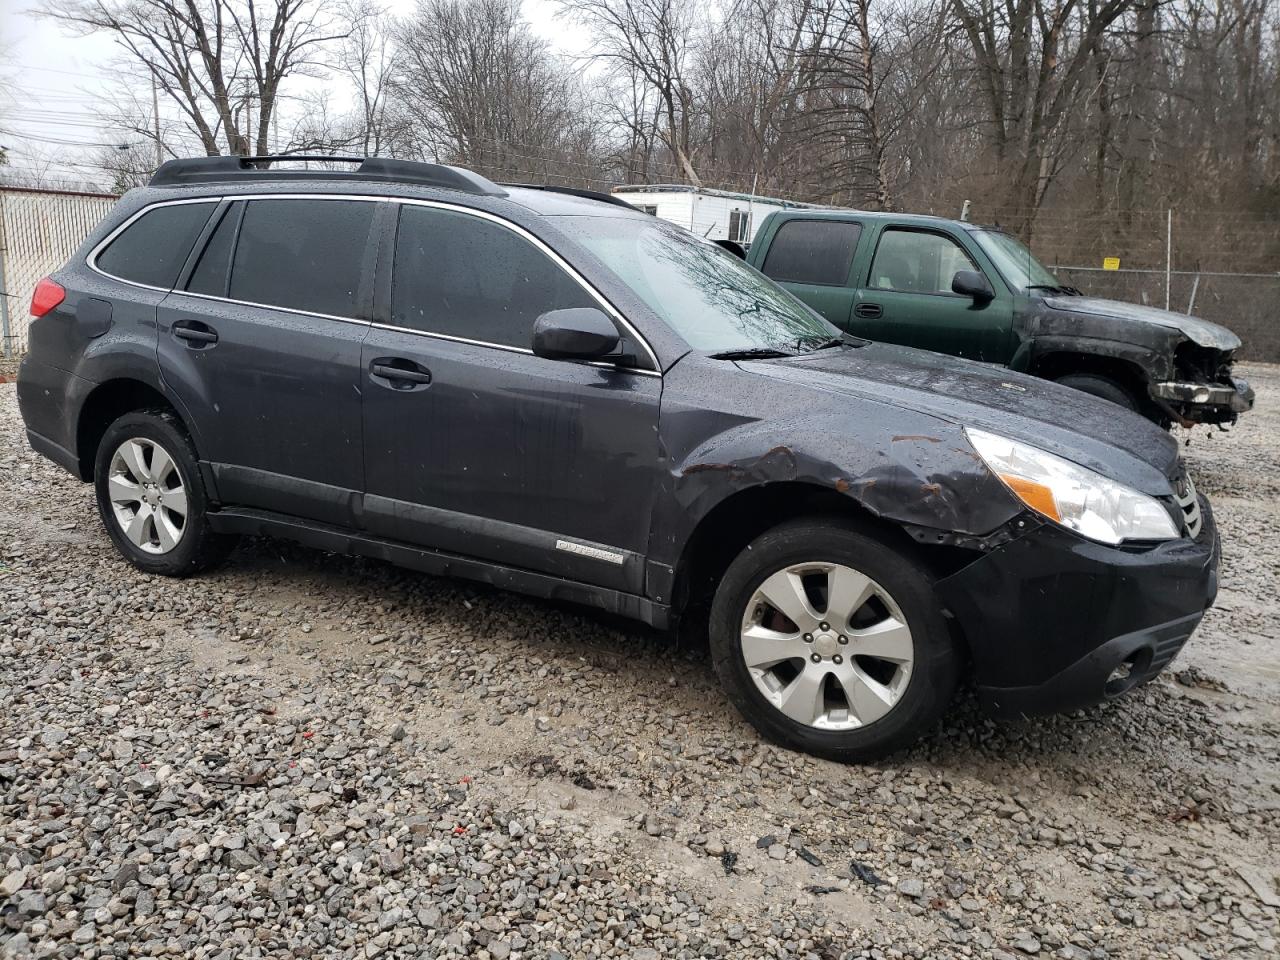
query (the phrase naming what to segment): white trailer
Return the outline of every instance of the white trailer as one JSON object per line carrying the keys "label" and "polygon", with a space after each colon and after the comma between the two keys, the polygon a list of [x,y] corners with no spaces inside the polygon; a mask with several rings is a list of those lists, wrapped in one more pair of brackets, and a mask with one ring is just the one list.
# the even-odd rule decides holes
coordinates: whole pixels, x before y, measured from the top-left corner
{"label": "white trailer", "polygon": [[654,185],[628,185],[616,187],[612,192],[621,199],[643,211],[686,228],[702,237],[712,240],[731,240],[748,248],[765,217],[774,211],[795,208],[814,208],[818,205],[740,193],[681,185],[658,184]]}

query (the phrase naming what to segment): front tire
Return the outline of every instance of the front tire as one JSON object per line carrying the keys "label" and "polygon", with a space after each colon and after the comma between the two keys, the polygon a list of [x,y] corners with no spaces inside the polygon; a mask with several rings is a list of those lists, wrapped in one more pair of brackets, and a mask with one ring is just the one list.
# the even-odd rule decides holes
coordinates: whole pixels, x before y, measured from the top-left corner
{"label": "front tire", "polygon": [[710,618],[711,651],[716,672],[730,700],[759,732],[784,746],[843,762],[869,762],[910,744],[937,721],[952,699],[958,678],[959,658],[925,569],[896,549],[845,521],[810,519],[783,524],[758,537],[731,563],[716,592]]}
{"label": "front tire", "polygon": [[107,532],[120,554],[143,572],[178,577],[189,576],[210,568],[224,560],[236,543],[236,538],[214,533],[207,521],[208,500],[193,443],[175,416],[165,409],[125,413],[109,426],[101,439],[95,461],[95,490],[100,515]]}
{"label": "front tire", "polygon": [[1094,374],[1069,374],[1058,378],[1056,382],[1064,386],[1098,397],[1135,412],[1141,412],[1139,403],[1131,391],[1121,384],[1107,377]]}

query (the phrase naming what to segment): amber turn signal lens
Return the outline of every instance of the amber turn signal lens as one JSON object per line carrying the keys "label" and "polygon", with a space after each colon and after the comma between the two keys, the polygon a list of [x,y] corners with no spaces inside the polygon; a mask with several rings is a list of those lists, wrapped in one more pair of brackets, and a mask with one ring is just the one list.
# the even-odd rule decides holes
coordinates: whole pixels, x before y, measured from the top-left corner
{"label": "amber turn signal lens", "polygon": [[1000,474],[1002,481],[1029,507],[1055,521],[1061,522],[1061,517],[1057,508],[1055,499],[1049,487],[1017,476]]}

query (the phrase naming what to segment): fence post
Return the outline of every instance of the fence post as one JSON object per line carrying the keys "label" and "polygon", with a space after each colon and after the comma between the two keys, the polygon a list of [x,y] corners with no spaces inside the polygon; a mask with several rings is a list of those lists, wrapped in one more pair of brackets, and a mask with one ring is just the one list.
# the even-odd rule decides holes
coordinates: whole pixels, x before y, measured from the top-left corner
{"label": "fence post", "polygon": [[2,345],[3,356],[6,360],[12,357],[11,331],[9,309],[9,303],[10,295],[8,291],[5,255],[5,248],[7,244],[7,231],[5,223],[4,205],[5,201],[4,195],[0,192],[0,341]]}

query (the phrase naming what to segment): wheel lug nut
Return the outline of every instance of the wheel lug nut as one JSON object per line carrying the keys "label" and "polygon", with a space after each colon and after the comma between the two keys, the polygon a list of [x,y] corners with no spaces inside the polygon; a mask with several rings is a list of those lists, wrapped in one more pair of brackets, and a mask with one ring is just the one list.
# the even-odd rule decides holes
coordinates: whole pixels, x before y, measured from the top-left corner
{"label": "wheel lug nut", "polygon": [[837,654],[833,656],[833,662],[836,664],[841,664],[843,661],[842,655]]}
{"label": "wheel lug nut", "polygon": [[809,643],[813,643],[813,638],[812,634],[806,633],[803,637],[804,642]]}
{"label": "wheel lug nut", "polygon": [[816,653],[811,655],[811,661],[815,663],[819,663],[822,659],[820,655]]}
{"label": "wheel lug nut", "polygon": [[838,637],[838,642],[843,645],[849,642],[847,636],[842,635]]}
{"label": "wheel lug nut", "polygon": [[829,623],[825,622],[821,622],[819,626],[821,630],[825,631],[829,629]]}

